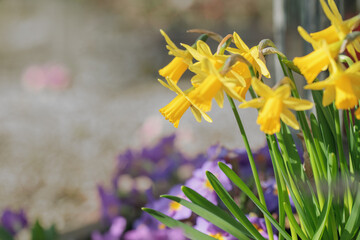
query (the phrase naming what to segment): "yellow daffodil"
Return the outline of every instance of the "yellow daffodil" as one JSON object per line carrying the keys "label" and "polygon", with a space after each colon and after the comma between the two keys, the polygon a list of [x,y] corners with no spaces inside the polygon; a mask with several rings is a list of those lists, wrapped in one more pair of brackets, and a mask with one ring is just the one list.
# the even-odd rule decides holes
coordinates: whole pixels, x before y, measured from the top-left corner
{"label": "yellow daffodil", "polygon": [[260,108],[259,114],[256,122],[260,125],[260,129],[267,134],[272,134],[276,133],[280,131],[280,119],[286,124],[295,129],[299,129],[299,125],[293,113],[289,109],[300,111],[306,110],[312,108],[313,104],[309,101],[295,98],[291,97],[291,87],[287,84],[281,86],[275,90],[273,90],[268,86],[263,83],[259,80],[253,77],[252,82],[252,86],[255,91],[260,97],[240,104],[239,108],[245,108],[249,107]]}
{"label": "yellow daffodil", "polygon": [[259,72],[260,75],[264,75],[266,78],[270,78],[270,73],[267,68],[265,62],[264,58],[260,55],[259,51],[258,46],[255,46],[250,49],[249,48],[243,41],[240,37],[235,31],[233,35],[234,42],[237,48],[228,48],[227,50],[232,53],[239,54],[241,55],[251,63],[256,71]]}
{"label": "yellow daffodil", "polygon": [[[328,6],[324,0],[320,0],[320,2],[325,13],[325,14],[330,21],[331,22],[331,26],[325,29],[318,32],[312,33],[310,34],[313,39],[317,41],[320,40],[326,40],[327,43],[333,43],[338,41],[342,41],[345,39],[346,35],[350,33],[359,25],[360,21],[360,15],[355,16],[345,21],[343,21],[342,17],[336,6],[335,2],[332,0],[328,0]],[[356,54],[355,49],[360,52],[360,44],[358,40],[355,40],[347,46],[347,49],[352,56],[356,59]]]}
{"label": "yellow daffodil", "polygon": [[354,112],[356,113],[354,113],[356,118],[359,119],[360,119],[360,108],[359,108]]}
{"label": "yellow daffodil", "polygon": [[169,55],[173,55],[175,56],[173,60],[166,66],[163,68],[159,70],[159,74],[165,78],[170,77],[168,78],[172,79],[176,84],[178,81],[184,73],[188,68],[189,64],[191,64],[192,60],[192,55],[186,50],[182,50],[176,47],[176,46],[171,40],[166,33],[162,30],[160,30],[161,33],[164,37],[168,45],[167,44],[167,48],[169,51]]}
{"label": "yellow daffodil", "polygon": [[212,54],[212,53],[208,45],[202,41],[198,41],[196,49],[184,44],[183,45],[192,55],[198,62],[189,66],[189,69],[196,74],[191,80],[196,89],[188,96],[204,111],[210,111],[213,97],[222,109],[224,97],[223,90],[224,90],[235,99],[242,101],[245,97],[245,95],[250,85],[250,73],[246,64],[241,62],[235,63],[223,77],[219,72],[219,71],[223,66],[225,62],[229,57],[229,55],[217,54]]}
{"label": "yellow daffodil", "polygon": [[194,91],[190,92],[188,96],[199,108],[206,112],[211,110],[212,103],[212,99],[215,99],[218,104],[221,108],[223,107],[224,95],[224,91],[230,96],[241,101],[243,100],[235,88],[238,86],[242,86],[238,78],[233,78],[221,75],[218,69],[215,68],[212,61],[205,58],[202,62],[203,67],[199,65],[195,66],[191,66],[189,69],[195,72],[199,72],[206,71],[205,78],[196,86]]}
{"label": "yellow daffodil", "polygon": [[305,89],[320,90],[324,89],[323,100],[323,105],[326,106],[333,102],[335,99],[335,104],[336,108],[341,109],[349,109],[354,107],[358,104],[358,100],[360,97],[360,61],[354,64],[344,71],[341,66],[337,64],[332,60],[333,62],[330,76],[323,81],[318,82],[305,86]]}
{"label": "yellow daffodil", "polygon": [[167,84],[159,79],[159,81],[162,85],[178,94],[169,104],[159,110],[163,116],[173,124],[176,129],[179,124],[181,118],[188,108],[190,108],[197,121],[201,123],[201,116],[208,122],[212,122],[211,118],[205,113],[195,104],[188,98],[188,93],[194,90],[193,88],[189,89],[188,91],[184,92],[176,85],[176,83],[169,78],[167,78]]}
{"label": "yellow daffodil", "polygon": [[293,61],[294,63],[300,70],[309,84],[313,82],[320,72],[326,70],[330,63],[330,59],[333,59],[338,56],[339,51],[341,46],[341,42],[336,42],[329,45],[323,41],[321,45],[316,45],[317,49],[305,56],[301,57],[295,57]]}

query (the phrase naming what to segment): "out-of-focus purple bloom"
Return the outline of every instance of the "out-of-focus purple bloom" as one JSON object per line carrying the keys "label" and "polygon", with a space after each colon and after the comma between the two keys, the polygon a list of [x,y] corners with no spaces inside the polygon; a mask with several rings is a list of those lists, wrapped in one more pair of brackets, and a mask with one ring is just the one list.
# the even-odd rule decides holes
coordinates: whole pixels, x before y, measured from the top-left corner
{"label": "out-of-focus purple bloom", "polygon": [[142,153],[142,157],[149,159],[156,163],[157,162],[161,159],[169,155],[169,153],[173,153],[174,147],[176,136],[177,135],[173,134],[172,135],[165,137],[160,140],[158,144],[153,147],[147,147],[143,148]]}
{"label": "out-of-focus purple bloom", "polygon": [[225,231],[219,228],[213,224],[204,219],[200,217],[197,217],[196,223],[197,224],[193,227],[203,233],[213,237],[217,239],[226,240],[235,240],[238,239],[234,237]]}
{"label": "out-of-focus purple bloom", "polygon": [[17,212],[9,209],[7,209],[3,211],[1,218],[1,226],[5,228],[10,234],[14,236],[20,231],[28,226],[28,221],[25,213],[22,209]]}
{"label": "out-of-focus purple bloom", "polygon": [[166,228],[160,229],[153,229],[146,225],[142,224],[135,229],[127,232],[124,237],[125,240],[184,240],[186,239],[181,229],[170,229]]}
{"label": "out-of-focus purple bloom", "polygon": [[102,218],[106,220],[107,221],[112,222],[118,215],[119,217],[120,211],[121,203],[119,199],[115,194],[111,192],[107,192],[102,186],[98,186],[98,191],[101,203],[101,210]]}
{"label": "out-of-focus purple bloom", "polygon": [[[264,191],[264,198],[265,196],[266,205],[270,213],[274,213],[278,211],[278,190],[275,178],[269,178],[268,180],[261,183],[262,187]],[[295,209],[295,206],[291,197],[289,193],[288,192],[289,196],[290,204],[293,210]]]}
{"label": "out-of-focus purple bloom", "polygon": [[[214,190],[211,185],[206,176],[206,171],[208,171],[215,175],[217,178],[222,184],[227,191],[229,191],[232,189],[232,185],[230,181],[226,176],[220,169],[218,166],[218,162],[216,161],[206,161],[200,169],[198,169],[193,172],[193,177],[186,182],[185,185],[186,186],[195,190],[201,195],[211,202],[215,204],[217,204],[218,201],[216,192]],[[229,168],[230,167],[232,166],[228,164]]]}
{"label": "out-of-focus purple bloom", "polygon": [[267,145],[257,150],[254,154],[254,159],[256,163],[260,169],[272,169],[272,163],[268,147]]}
{"label": "out-of-focus purple bloom", "polygon": [[[255,214],[249,214],[247,217],[249,220],[253,225],[259,232],[264,238],[268,239],[269,237],[268,233],[267,232],[266,227],[265,220],[262,218],[257,217]],[[274,240],[276,240],[278,239],[277,235],[274,234]]]}
{"label": "out-of-focus purple bloom", "polygon": [[[192,212],[191,210],[174,201],[168,200],[170,199],[161,198],[153,203],[153,208],[177,220],[183,220],[188,218],[191,216]],[[169,191],[168,195],[176,196],[182,198],[186,199],[186,197],[182,191],[181,192],[181,187],[180,185],[176,185]]]}
{"label": "out-of-focus purple bloom", "polygon": [[262,187],[264,191],[264,195],[266,203],[267,208],[270,213],[273,213],[278,211],[278,191],[276,183],[276,180],[273,178],[271,178],[266,181],[261,183]]}
{"label": "out-of-focus purple bloom", "polygon": [[97,231],[92,233],[92,240],[119,240],[124,231],[126,227],[126,222],[125,218],[121,217],[116,217],[112,222],[111,226],[109,230],[109,231],[102,235],[101,233],[97,232]]}
{"label": "out-of-focus purple bloom", "polygon": [[217,145],[210,146],[207,151],[207,155],[208,161],[220,160],[224,160],[228,154],[229,152],[229,150],[219,144],[215,144]]}

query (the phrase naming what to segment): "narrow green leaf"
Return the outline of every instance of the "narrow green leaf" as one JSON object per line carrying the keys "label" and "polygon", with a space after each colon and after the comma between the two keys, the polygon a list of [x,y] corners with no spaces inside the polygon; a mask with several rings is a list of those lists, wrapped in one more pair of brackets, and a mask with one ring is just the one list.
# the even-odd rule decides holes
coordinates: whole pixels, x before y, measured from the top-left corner
{"label": "narrow green leaf", "polygon": [[233,218],[231,219],[234,221],[227,221],[227,219],[222,218],[210,211],[196,204],[175,196],[165,195],[160,196],[166,198],[167,198],[180,204],[188,208],[198,215],[211,222],[215,225],[227,232],[233,236],[239,239],[250,240],[250,238],[246,236],[243,232],[239,230],[239,226],[243,226]]}
{"label": "narrow green leaf", "polygon": [[142,210],[148,213],[155,218],[164,224],[168,227],[173,228],[178,228],[182,229],[185,236],[193,240],[197,240],[201,239],[208,240],[214,240],[216,239],[199,231],[186,224],[179,221],[175,220],[164,214],[155,210],[148,208],[142,208]]}
{"label": "narrow green leaf", "polygon": [[319,221],[320,223],[318,227],[316,232],[312,238],[312,240],[317,240],[321,239],[322,234],[323,235],[325,227],[327,223],[328,218],[331,207],[332,201],[332,197],[333,199],[330,189],[329,191],[328,197],[327,201],[326,208],[324,208],[320,216],[320,219],[322,220]]}
{"label": "narrow green leaf", "polygon": [[345,228],[342,233],[340,239],[343,240],[349,240],[353,237],[360,226],[360,220],[359,222],[360,214],[360,190],[359,187],[356,196],[356,197],[352,211],[346,223]]}
{"label": "narrow green leaf", "polygon": [[[282,151],[286,151],[289,158],[289,165],[292,167],[289,167],[290,173],[295,178],[293,179],[298,179],[299,176],[303,183],[304,182],[306,177],[305,176],[299,153],[296,148],[293,138],[289,129],[287,125],[282,122],[281,129],[281,134],[277,134],[277,136],[281,135],[280,138],[278,137],[280,147],[285,146],[285,149],[282,149]],[[280,142],[283,142],[281,146]],[[299,181],[294,181],[297,182]]]}
{"label": "narrow green leaf", "polygon": [[229,194],[225,189],[220,182],[212,173],[206,171],[206,175],[209,181],[213,188],[225,205],[229,210],[239,221],[252,235],[255,239],[264,240],[266,240],[265,239],[254,226],[248,219]]}
{"label": "narrow green leaf", "polygon": [[14,240],[13,236],[4,228],[1,226],[0,227],[0,239],[3,240]]}
{"label": "narrow green leaf", "polygon": [[284,208],[289,220],[295,231],[299,236],[302,240],[308,239],[308,238],[302,230],[298,224],[292,213],[292,211],[291,206],[283,202],[283,204]]}
{"label": "narrow green leaf", "polygon": [[185,196],[189,198],[193,203],[198,205],[211,212],[216,215],[217,215],[218,218],[221,218],[227,221],[237,225],[239,231],[240,230],[245,236],[246,234],[249,238],[252,237],[252,236],[245,227],[238,223],[235,219],[222,209],[212,203],[192,189],[185,186],[182,186],[182,191],[184,192]]}
{"label": "narrow green leaf", "polygon": [[288,240],[292,239],[290,235],[286,232],[286,230],[282,228],[279,224],[268,211],[265,206],[261,203],[253,193],[247,186],[237,175],[234,171],[225,164],[220,162],[219,161],[219,166],[220,168],[230,180],[244,192],[254,203],[264,215],[273,225],[279,232],[281,234]]}
{"label": "narrow green leaf", "polygon": [[314,139],[315,149],[317,154],[319,158],[317,159],[319,160],[317,164],[320,167],[319,172],[320,174],[321,172],[321,177],[327,177],[326,175],[326,171],[325,162],[326,164],[324,149],[320,144],[323,143],[323,139],[321,134],[319,125],[317,120],[314,114],[310,114],[310,121]]}

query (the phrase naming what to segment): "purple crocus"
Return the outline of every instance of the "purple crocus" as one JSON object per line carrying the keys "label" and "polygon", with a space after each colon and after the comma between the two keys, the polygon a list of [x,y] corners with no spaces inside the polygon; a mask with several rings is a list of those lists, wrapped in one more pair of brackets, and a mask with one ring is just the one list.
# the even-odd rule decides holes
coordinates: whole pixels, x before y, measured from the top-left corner
{"label": "purple crocus", "polygon": [[135,229],[127,232],[124,237],[124,240],[184,240],[186,239],[181,229],[170,229],[166,228],[158,229],[153,229],[146,225],[142,224]]}
{"label": "purple crocus", "polygon": [[266,181],[261,183],[264,193],[265,200],[267,208],[270,213],[274,213],[278,211],[278,191],[275,179],[273,178],[271,178]]}
{"label": "purple crocus", "polygon": [[[269,179],[261,183],[262,187],[264,191],[264,195],[267,208],[270,213],[274,213],[278,211],[278,190],[275,178],[269,178]],[[293,201],[289,193],[288,192],[289,196],[290,204],[293,210],[295,209],[295,206]]]}
{"label": "purple crocus", "polygon": [[[195,190],[201,195],[214,204],[218,203],[217,195],[206,176],[206,171],[208,171],[215,175],[217,178],[222,184],[227,191],[229,191],[233,188],[230,181],[226,176],[220,169],[218,166],[218,161],[206,161],[200,169],[198,169],[193,172],[193,177],[188,180],[184,185]],[[230,167],[232,166],[228,164],[229,168]]]}
{"label": "purple crocus", "polygon": [[[256,214],[250,213],[250,214],[246,216],[253,225],[259,232],[264,238],[269,239],[269,235],[268,235],[266,227],[265,220],[264,218],[260,218],[255,215]],[[274,233],[274,240],[278,240],[278,238]]]}
{"label": "purple crocus", "polygon": [[200,217],[197,217],[196,223],[197,224],[193,227],[203,233],[215,238],[215,239],[228,240],[234,240],[238,239],[234,237],[227,232],[218,227],[204,219]]}
{"label": "purple crocus", "polygon": [[122,235],[126,227],[126,222],[125,218],[121,217],[116,217],[112,222],[111,226],[109,230],[109,231],[102,235],[102,234],[97,231],[92,233],[92,240],[119,240]]}
{"label": "purple crocus", "polygon": [[[174,201],[168,200],[170,199],[161,198],[153,203],[153,208],[177,220],[182,220],[187,219],[191,216],[192,212],[191,210],[178,203]],[[182,198],[186,199],[186,197],[182,191],[181,190],[181,185],[176,185],[169,191],[168,195],[176,196]]]}
{"label": "purple crocus", "polygon": [[107,191],[103,187],[99,185],[98,187],[98,191],[101,203],[101,210],[102,218],[109,222],[112,222],[120,213],[120,211],[121,203],[119,199],[114,193]]}
{"label": "purple crocus", "polygon": [[2,214],[1,219],[1,226],[7,230],[10,234],[14,236],[20,231],[28,226],[28,222],[27,218],[23,209],[19,210],[18,212],[10,210],[11,209],[5,209]]}

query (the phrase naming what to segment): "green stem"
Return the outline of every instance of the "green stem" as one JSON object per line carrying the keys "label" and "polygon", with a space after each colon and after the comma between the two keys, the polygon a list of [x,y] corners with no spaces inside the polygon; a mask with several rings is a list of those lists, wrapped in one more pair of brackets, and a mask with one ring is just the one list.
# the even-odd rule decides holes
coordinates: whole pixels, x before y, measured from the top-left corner
{"label": "green stem", "polygon": [[[248,156],[255,182],[257,191],[258,193],[260,202],[265,206],[266,206],[266,204],[260,180],[256,166],[251,150],[250,145],[243,126],[241,119],[234,102],[232,98],[228,95],[227,96],[229,101],[235,117],[241,134],[243,138],[244,143]],[[269,240],[273,240],[273,234],[272,227],[270,222],[266,217],[265,219],[266,225],[268,236],[269,234]]]}
{"label": "green stem", "polygon": [[347,162],[345,156],[342,143],[341,129],[340,124],[339,112],[336,108],[335,111],[335,122],[336,138],[336,142],[338,151],[338,155],[340,162],[340,168],[342,175],[342,180],[344,180],[346,184],[345,203],[347,203],[348,210],[347,214],[350,214],[352,209],[353,203],[353,199],[352,197],[350,188],[347,176],[349,176],[349,170],[347,166]]}

